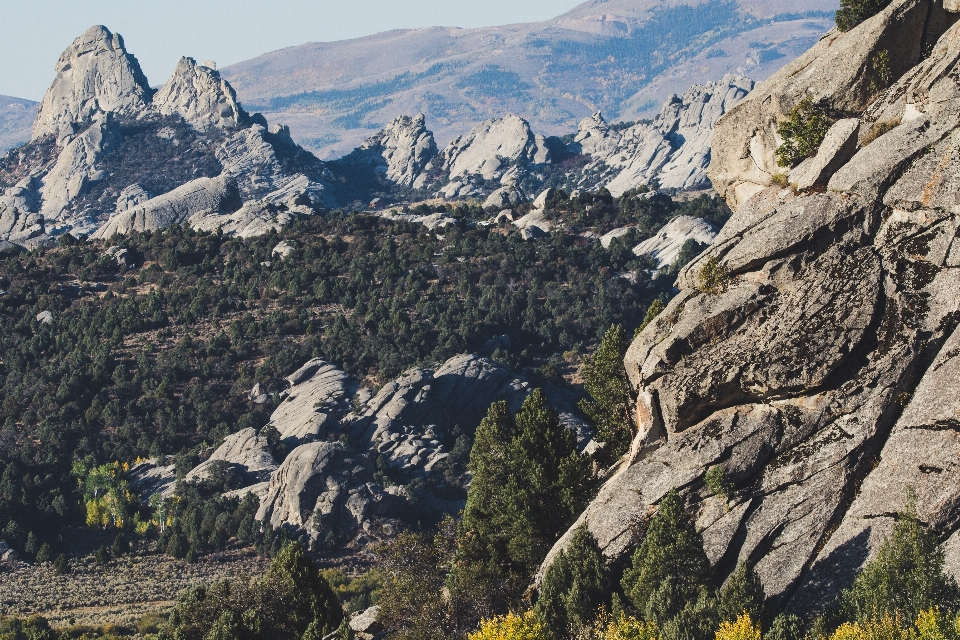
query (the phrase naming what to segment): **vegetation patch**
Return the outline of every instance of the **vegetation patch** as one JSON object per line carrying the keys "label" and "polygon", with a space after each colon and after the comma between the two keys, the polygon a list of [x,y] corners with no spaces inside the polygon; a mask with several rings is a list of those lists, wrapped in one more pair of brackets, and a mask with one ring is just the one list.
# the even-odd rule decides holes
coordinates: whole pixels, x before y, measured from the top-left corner
{"label": "vegetation patch", "polygon": [[776,153],[778,165],[782,167],[794,167],[806,158],[814,156],[817,152],[832,123],[824,108],[818,105],[814,104],[810,96],[805,96],[787,115],[786,120],[779,124],[778,133],[784,142],[777,148]]}

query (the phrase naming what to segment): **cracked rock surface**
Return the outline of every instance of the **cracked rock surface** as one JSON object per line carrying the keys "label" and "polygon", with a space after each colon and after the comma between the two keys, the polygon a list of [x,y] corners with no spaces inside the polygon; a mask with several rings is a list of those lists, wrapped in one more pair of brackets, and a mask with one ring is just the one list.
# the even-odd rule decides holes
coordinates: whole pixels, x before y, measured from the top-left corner
{"label": "cracked rock surface", "polygon": [[[711,176],[736,212],[712,245],[679,273],[680,292],[632,343],[624,364],[640,395],[636,412],[640,430],[632,449],[580,519],[597,538],[611,566],[621,570],[642,538],[643,524],[666,493],[676,488],[696,517],[711,561],[725,577],[743,560],[753,563],[775,608],[808,616],[817,614],[878,550],[913,489],[919,517],[937,532],[944,544],[948,570],[960,576],[960,251],[960,213],[954,184],[960,163],[956,150],[960,137],[960,27],[936,12],[935,4],[903,0],[845,34],[832,33],[785,72],[772,77],[721,121],[717,139],[743,141],[743,166],[724,161],[711,168]],[[758,176],[763,147],[754,142],[815,78],[812,69],[831,68],[834,75],[818,85],[826,100],[867,124],[899,118],[899,123],[874,141],[861,137],[854,153],[835,153],[853,135],[846,129],[831,142],[808,192],[767,186]],[[908,53],[930,39],[937,42],[928,58],[898,69],[890,88],[875,93],[873,103],[853,73],[877,46],[900,42]],[[718,260],[729,276],[710,292],[698,290],[699,274],[707,260]],[[704,473],[720,465],[735,488],[727,500],[704,487]],[[571,538],[573,527],[551,552],[543,568]]]}

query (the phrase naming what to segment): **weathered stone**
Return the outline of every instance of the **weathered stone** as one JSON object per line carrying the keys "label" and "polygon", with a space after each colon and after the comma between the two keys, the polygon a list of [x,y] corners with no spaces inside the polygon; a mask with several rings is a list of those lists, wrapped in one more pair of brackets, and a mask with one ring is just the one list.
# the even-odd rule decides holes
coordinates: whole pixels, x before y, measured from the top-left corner
{"label": "weathered stone", "polygon": [[271,416],[269,424],[275,426],[283,439],[293,442],[299,442],[323,438],[330,427],[336,424],[336,417],[344,411],[344,404],[356,388],[356,384],[351,384],[346,374],[335,366],[320,359],[314,359],[309,361],[286,379],[291,385],[285,398]]}
{"label": "weathered stone", "polygon": [[245,486],[267,481],[278,466],[265,439],[257,434],[256,430],[250,427],[228,436],[208,459],[193,469],[185,476],[185,480],[195,482],[208,478],[211,467],[217,461],[228,463],[242,475]]}
{"label": "weathered stone", "polygon": [[934,4],[920,0],[896,0],[885,9],[848,32],[831,31],[813,47],[760,85],[745,99],[717,122],[713,140],[713,155],[708,175],[715,188],[736,209],[761,188],[770,184],[772,175],[783,171],[776,163],[775,151],[782,142],[777,133],[778,123],[805,97],[836,112],[858,117],[876,96],[878,79],[873,71],[874,60],[880,51],[896,51],[897,55],[889,57],[889,77],[897,79],[921,60],[924,47],[932,46],[950,25],[949,21],[928,19],[937,9]]}
{"label": "weathered stone", "polygon": [[797,189],[802,191],[810,189],[816,186],[825,186],[834,173],[851,159],[857,149],[857,134],[860,123],[859,119],[851,118],[837,121],[828,131],[815,156],[792,171],[789,176],[790,181]]}
{"label": "weathered stone", "polygon": [[[412,187],[419,176],[424,172],[425,168],[437,155],[437,147],[432,133],[425,128],[425,116],[421,114],[415,117],[399,116],[377,134],[366,140],[360,148],[354,153],[358,155],[375,155],[378,165],[382,164],[382,169],[387,179],[401,186]],[[350,155],[345,160],[350,161]]]}
{"label": "weathered stone", "polygon": [[683,245],[689,240],[693,240],[701,244],[710,245],[717,236],[717,232],[714,226],[704,219],[687,216],[679,216],[672,220],[659,230],[656,235],[642,242],[633,248],[633,253],[638,256],[648,255],[655,259],[658,267],[668,266],[676,260]]}
{"label": "weathered stone", "polygon": [[51,134],[60,137],[73,134],[76,126],[82,126],[98,115],[112,113],[135,116],[145,109],[153,93],[134,56],[125,51],[122,37],[98,25],[87,30],[64,51],[56,65],[57,76],[43,97],[33,129],[33,140]]}
{"label": "weathered stone", "polygon": [[179,60],[173,75],[154,96],[152,106],[162,115],[179,115],[202,132],[211,128],[234,129],[246,122],[247,116],[237,101],[235,92],[226,80],[213,68],[197,64],[193,58],[183,57]]}
{"label": "weathered stone", "polygon": [[438,160],[443,169],[448,173],[451,180],[467,176],[479,175],[486,180],[501,180],[506,173],[510,162],[547,163],[550,157],[543,136],[534,136],[526,120],[512,115],[483,122],[474,127],[469,134],[456,138],[442,152]]}
{"label": "weathered stone", "polygon": [[195,214],[211,211],[227,214],[240,208],[240,197],[236,184],[232,179],[223,176],[216,178],[199,178],[185,184],[170,192],[151,199],[143,204],[115,215],[94,232],[91,237],[98,238],[108,238],[114,235],[138,231],[162,229],[172,224],[185,223]]}

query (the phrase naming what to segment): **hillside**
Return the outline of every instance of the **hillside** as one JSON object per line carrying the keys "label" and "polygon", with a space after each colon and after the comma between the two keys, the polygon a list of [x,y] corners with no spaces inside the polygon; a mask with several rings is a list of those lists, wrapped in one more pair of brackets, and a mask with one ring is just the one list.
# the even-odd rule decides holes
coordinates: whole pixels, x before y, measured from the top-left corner
{"label": "hillside", "polygon": [[543,135],[561,135],[573,131],[580,120],[601,109],[611,122],[653,116],[668,97],[731,72],[762,80],[814,44],[831,26],[835,0],[804,0],[800,2],[652,2],[648,0],[610,0],[586,3],[561,16],[545,22],[479,29],[435,28],[391,31],[350,41],[306,44],[270,53],[221,69],[246,107],[261,111],[271,120],[289,125],[297,142],[326,159],[343,155],[398,115],[423,113],[441,145],[483,120],[511,113],[524,117]]}
{"label": "hillside", "polygon": [[0,153],[29,141],[31,136],[31,129],[39,104],[29,100],[0,95]]}

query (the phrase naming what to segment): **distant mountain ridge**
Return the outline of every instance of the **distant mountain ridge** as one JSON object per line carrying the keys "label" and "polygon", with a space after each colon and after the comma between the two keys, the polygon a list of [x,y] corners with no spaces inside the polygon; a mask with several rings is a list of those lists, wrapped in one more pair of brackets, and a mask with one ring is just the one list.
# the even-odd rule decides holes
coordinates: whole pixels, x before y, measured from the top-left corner
{"label": "distant mountain ridge", "polygon": [[478,122],[511,113],[522,117],[543,135],[562,135],[575,129],[578,122],[600,109],[615,121],[654,116],[669,96],[732,73],[762,80],[814,44],[832,26],[836,0],[804,0],[794,3],[747,0],[716,2],[697,1],[608,0],[587,2],[550,21],[479,29],[437,27],[412,30],[396,30],[343,42],[305,44],[276,51],[220,70],[235,88],[242,104],[290,126],[296,141],[323,158],[341,157],[400,114],[424,113],[441,146],[465,133]]}
{"label": "distant mountain ridge", "polygon": [[28,141],[31,136],[31,130],[37,111],[39,103],[29,100],[4,95],[0,95],[0,153]]}

